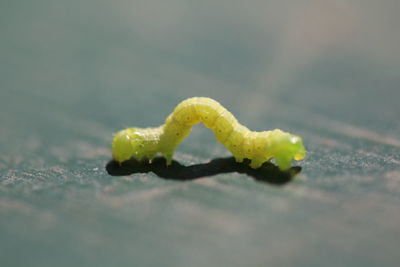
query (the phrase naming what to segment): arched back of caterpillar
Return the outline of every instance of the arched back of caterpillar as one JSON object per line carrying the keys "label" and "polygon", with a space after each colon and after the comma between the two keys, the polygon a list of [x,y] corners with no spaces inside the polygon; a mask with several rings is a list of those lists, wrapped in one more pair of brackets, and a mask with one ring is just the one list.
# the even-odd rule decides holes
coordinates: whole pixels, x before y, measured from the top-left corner
{"label": "arched back of caterpillar", "polygon": [[167,165],[171,165],[173,154],[175,149],[186,137],[191,131],[192,125],[201,122],[213,131],[216,139],[226,147],[233,155],[237,162],[242,162],[246,158],[251,160],[250,166],[253,168],[258,168],[265,162],[269,161],[274,158],[277,166],[282,170],[290,168],[292,160],[301,160],[305,157],[306,153],[301,137],[284,132],[278,129],[260,132],[252,131],[239,123],[233,115],[216,101],[210,98],[202,97],[194,97],[182,101],[167,118],[164,125],[154,128],[127,128],[116,133],[112,142],[112,154],[115,161],[120,162],[128,160],[133,156],[139,159],[146,158],[151,160],[160,152],[166,159]]}

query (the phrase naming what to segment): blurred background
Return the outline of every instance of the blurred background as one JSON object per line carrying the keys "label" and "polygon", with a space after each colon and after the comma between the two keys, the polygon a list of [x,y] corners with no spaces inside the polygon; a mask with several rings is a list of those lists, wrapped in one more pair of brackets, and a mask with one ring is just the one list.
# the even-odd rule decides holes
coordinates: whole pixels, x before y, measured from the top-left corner
{"label": "blurred background", "polygon": [[[205,0],[103,1],[5,0],[0,3],[0,244],[0,266],[290,266],[395,266],[399,263],[400,227],[399,203],[400,179],[400,34],[399,1],[340,0],[268,1]],[[280,129],[301,135],[309,152],[308,157],[298,164],[303,169],[292,180],[278,185],[239,171],[218,171],[221,166],[207,163],[230,155],[204,126],[195,126],[191,135],[177,150],[174,160],[185,166],[195,166],[184,171],[200,172],[198,179],[182,181],[170,173],[166,177],[153,169],[117,176],[105,169],[110,160],[110,143],[114,132],[130,126],[158,126],[181,100],[193,96],[211,96],[234,113],[240,122],[254,130]],[[217,170],[211,176],[200,171],[211,167]]]}

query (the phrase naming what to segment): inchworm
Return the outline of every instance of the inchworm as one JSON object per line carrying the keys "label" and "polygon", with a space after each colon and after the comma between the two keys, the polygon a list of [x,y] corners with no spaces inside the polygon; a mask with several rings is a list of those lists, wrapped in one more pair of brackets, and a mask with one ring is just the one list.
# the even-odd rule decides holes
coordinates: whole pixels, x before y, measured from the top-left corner
{"label": "inchworm", "polygon": [[301,160],[305,157],[306,153],[301,137],[277,129],[270,131],[264,131],[260,132],[252,131],[239,123],[231,113],[216,101],[210,98],[202,97],[194,97],[182,101],[167,118],[164,125],[154,128],[129,128],[122,130],[115,134],[112,143],[112,153],[114,160],[120,163],[129,159],[133,156],[140,160],[144,158],[152,160],[159,152],[166,158],[167,166],[171,164],[174,151],[179,144],[183,141],[190,132],[193,125],[201,122],[213,131],[216,139],[226,147],[233,155],[237,162],[242,162],[246,158],[251,160],[250,166],[253,168],[259,168],[263,163],[274,159],[277,166],[282,170],[290,168],[292,160]]}

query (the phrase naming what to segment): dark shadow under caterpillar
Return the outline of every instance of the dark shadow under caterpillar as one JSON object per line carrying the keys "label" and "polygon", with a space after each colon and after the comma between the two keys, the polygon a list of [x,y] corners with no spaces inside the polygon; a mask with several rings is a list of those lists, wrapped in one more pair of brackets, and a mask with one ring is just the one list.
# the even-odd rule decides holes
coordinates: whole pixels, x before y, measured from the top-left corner
{"label": "dark shadow under caterpillar", "polygon": [[161,178],[170,180],[187,181],[198,179],[219,174],[236,172],[246,174],[251,177],[256,181],[268,183],[274,185],[283,185],[289,182],[301,171],[301,167],[297,166],[291,168],[285,171],[282,171],[272,163],[264,163],[262,168],[254,169],[244,164],[237,163],[233,157],[221,158],[214,159],[207,163],[188,166],[184,166],[173,160],[170,166],[166,166],[164,158],[156,157],[151,164],[145,161],[143,162],[133,158],[121,164],[113,160],[109,161],[106,166],[106,169],[109,174],[115,176],[123,176],[138,173],[147,173],[152,172]]}

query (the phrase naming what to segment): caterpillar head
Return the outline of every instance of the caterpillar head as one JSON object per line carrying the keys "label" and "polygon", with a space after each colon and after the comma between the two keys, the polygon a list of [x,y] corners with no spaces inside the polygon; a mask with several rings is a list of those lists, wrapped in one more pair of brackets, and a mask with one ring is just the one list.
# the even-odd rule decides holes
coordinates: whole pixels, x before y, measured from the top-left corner
{"label": "caterpillar head", "polygon": [[293,135],[289,133],[284,132],[277,129],[271,132],[271,137],[272,141],[270,144],[270,148],[274,158],[275,158],[276,163],[281,170],[285,170],[290,168],[292,159],[297,161],[302,160],[306,155],[306,151],[303,144],[302,138],[296,135]]}
{"label": "caterpillar head", "polygon": [[114,136],[112,143],[112,155],[115,161],[120,163],[124,161],[129,160],[132,156],[137,155],[140,145],[142,142],[142,136],[136,131],[136,128],[130,128],[117,132]]}

